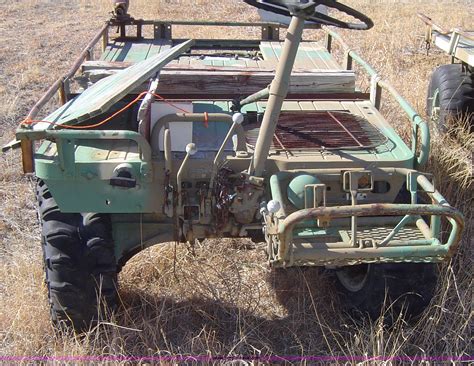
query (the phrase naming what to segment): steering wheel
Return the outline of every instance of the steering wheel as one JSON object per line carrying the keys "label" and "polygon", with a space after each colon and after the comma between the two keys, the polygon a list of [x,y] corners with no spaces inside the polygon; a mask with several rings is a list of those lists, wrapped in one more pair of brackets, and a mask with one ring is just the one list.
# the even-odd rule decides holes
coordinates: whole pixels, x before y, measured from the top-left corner
{"label": "steering wheel", "polygon": [[[297,16],[303,18],[307,21],[315,23],[333,26],[341,28],[359,30],[367,30],[373,27],[374,24],[370,18],[354,9],[335,0],[304,0],[300,1],[284,0],[243,0],[248,4],[255,7],[278,14],[288,16]],[[352,16],[361,22],[353,23],[342,21],[333,17],[323,14],[314,9],[319,5],[324,5],[330,8],[335,9],[343,13]]]}

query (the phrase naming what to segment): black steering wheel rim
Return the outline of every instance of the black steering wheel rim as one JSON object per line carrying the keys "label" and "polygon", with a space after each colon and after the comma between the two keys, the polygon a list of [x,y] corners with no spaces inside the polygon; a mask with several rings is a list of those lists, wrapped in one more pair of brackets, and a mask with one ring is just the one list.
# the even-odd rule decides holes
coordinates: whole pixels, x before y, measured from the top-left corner
{"label": "black steering wheel rim", "polygon": [[[314,23],[333,26],[341,28],[357,30],[367,30],[373,27],[374,24],[370,18],[356,10],[346,5],[333,0],[310,0],[306,3],[302,3],[298,1],[278,0],[243,0],[248,4],[257,8],[261,9],[285,16],[290,16],[295,15],[304,17],[306,21]],[[324,5],[330,8],[335,9],[343,13],[351,16],[360,21],[360,23],[353,23],[342,21],[316,11],[314,11],[310,14],[298,11],[313,5],[315,6]]]}

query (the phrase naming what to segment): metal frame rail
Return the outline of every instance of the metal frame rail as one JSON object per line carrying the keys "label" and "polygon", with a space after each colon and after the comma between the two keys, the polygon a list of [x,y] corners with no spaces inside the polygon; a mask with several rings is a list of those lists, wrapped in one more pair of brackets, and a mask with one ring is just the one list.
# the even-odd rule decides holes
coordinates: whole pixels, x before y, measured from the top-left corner
{"label": "metal frame rail", "polygon": [[[451,256],[455,251],[461,239],[464,223],[463,215],[457,210],[449,205],[445,198],[435,189],[433,185],[425,175],[414,170],[399,168],[389,168],[380,170],[387,174],[398,174],[405,176],[407,188],[411,196],[410,204],[379,203],[367,204],[354,204],[347,206],[324,206],[302,209],[287,215],[283,205],[277,215],[266,219],[267,228],[266,232],[273,243],[277,243],[278,251],[269,253],[275,253],[273,261],[284,266],[293,266],[292,242],[295,235],[295,229],[299,223],[320,220],[328,225],[334,219],[354,217],[370,217],[373,225],[380,221],[382,217],[390,216],[395,217],[402,217],[387,236],[379,243],[372,242],[371,246],[357,245],[355,234],[359,226],[356,221],[352,220],[351,224],[352,239],[351,243],[337,243],[331,247],[318,246],[311,249],[311,257],[313,261],[324,263],[345,264],[354,264],[363,259],[372,260],[383,257],[385,261],[418,261],[421,257],[425,261],[438,261]],[[414,241],[411,245],[393,246],[387,245],[404,227],[415,223],[425,239]],[[273,198],[280,202],[284,202],[281,181],[288,172],[275,174],[270,181]],[[441,217],[445,217],[450,224],[451,228],[447,235],[446,243],[440,240],[441,228]],[[432,204],[417,204],[417,196],[419,192],[424,192],[432,199]],[[430,226],[421,218],[426,215],[432,216]],[[360,227],[366,228],[371,226],[366,223]]]}
{"label": "metal frame rail", "polygon": [[[331,52],[333,39],[337,40],[344,51],[344,65],[346,70],[353,70],[353,62],[355,62],[363,68],[371,78],[370,96],[370,100],[375,107],[380,111],[382,95],[382,90],[388,91],[394,98],[407,115],[412,123],[412,130],[411,149],[416,158],[415,169],[425,164],[428,159],[430,148],[430,134],[428,125],[413,108],[397,91],[391,84],[386,81],[381,79],[376,70],[371,66],[358,54],[347,45],[339,34],[331,30],[325,26],[321,27],[326,33],[326,48]],[[420,146],[417,145],[420,140]],[[416,154],[419,149],[419,155]]]}
{"label": "metal frame rail", "polygon": [[[425,36],[425,40],[427,44],[431,44],[433,41],[433,32],[439,33],[440,35],[449,36],[450,40],[449,45],[447,50],[444,50],[451,56],[453,61],[458,58],[457,55],[458,47],[462,37],[468,40],[474,41],[474,35],[467,32],[459,28],[446,29],[439,25],[433,22],[433,20],[427,16],[421,13],[417,13],[417,15],[427,26]],[[465,62],[470,63],[460,57],[461,62]],[[474,66],[473,63],[469,65]]]}

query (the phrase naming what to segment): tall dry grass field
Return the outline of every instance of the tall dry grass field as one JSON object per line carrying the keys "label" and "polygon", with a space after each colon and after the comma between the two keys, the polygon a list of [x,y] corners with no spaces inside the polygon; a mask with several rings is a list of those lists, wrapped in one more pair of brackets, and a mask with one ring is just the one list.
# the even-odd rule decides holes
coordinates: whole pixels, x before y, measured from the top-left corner
{"label": "tall dry grass field", "polygon": [[[186,355],[322,355],[345,356],[464,356],[472,354],[470,327],[472,323],[472,223],[473,190],[472,167],[473,136],[460,129],[457,138],[434,135],[429,170],[435,174],[437,186],[453,205],[462,209],[466,216],[467,226],[459,251],[451,261],[441,265],[441,279],[436,297],[421,319],[414,324],[407,324],[401,319],[389,330],[377,322],[357,323],[343,312],[343,304],[334,296],[329,277],[315,269],[291,269],[283,279],[268,269],[262,249],[250,249],[241,241],[207,240],[192,253],[186,246],[177,247],[175,264],[173,245],[162,245],[147,250],[131,260],[120,274],[120,292],[122,307],[112,320],[80,338],[54,331],[50,323],[43,274],[38,223],[36,219],[32,180],[22,176],[18,151],[1,155],[0,181],[0,356]],[[1,144],[13,137],[16,125],[47,87],[70,66],[71,62],[107,17],[110,10],[108,0],[18,0],[0,2],[0,104]],[[424,28],[414,14],[422,10],[447,27],[458,26],[474,28],[472,2],[453,3],[372,1],[350,2],[374,19],[376,26],[368,32],[342,32],[349,44],[368,60],[424,115],[425,95],[430,74],[437,65],[449,62],[448,57],[434,49],[427,56],[422,39]],[[257,19],[256,11],[239,1],[181,0],[132,0],[131,13],[137,17],[175,19],[220,19],[250,21]],[[404,137],[409,130],[409,123],[395,104],[387,100],[382,108]],[[195,34],[202,35],[204,31],[198,29]]]}

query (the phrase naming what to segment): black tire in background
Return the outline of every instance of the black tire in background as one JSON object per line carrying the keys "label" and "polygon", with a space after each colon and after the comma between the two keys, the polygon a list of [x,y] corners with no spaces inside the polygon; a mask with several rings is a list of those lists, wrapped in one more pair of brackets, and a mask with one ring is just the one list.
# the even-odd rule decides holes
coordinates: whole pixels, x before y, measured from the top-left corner
{"label": "black tire in background", "polygon": [[401,315],[408,319],[419,315],[429,304],[434,295],[438,276],[438,270],[436,264],[428,263],[388,263],[384,264],[365,264],[342,267],[336,270],[337,287],[345,304],[353,315],[358,316],[368,314],[373,321],[383,315],[386,323],[390,324]]}
{"label": "black tire in background", "polygon": [[428,89],[428,94],[426,106],[428,115],[435,124],[439,131],[445,132],[450,118],[454,120],[459,119],[470,118],[470,127],[472,132],[474,124],[474,73],[464,70],[461,64],[451,64],[449,65],[443,65],[439,67],[433,72]]}
{"label": "black tire in background", "polygon": [[57,326],[63,326],[72,327],[77,333],[88,329],[96,322],[115,309],[117,302],[117,267],[114,252],[114,246],[111,233],[111,226],[107,215],[71,213],[61,213],[55,201],[44,182],[40,180],[37,184],[37,191],[38,209],[42,227],[42,242],[46,280],[52,321]]}

